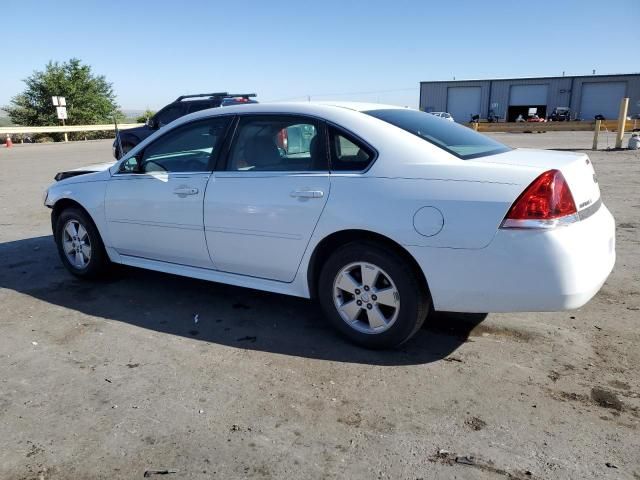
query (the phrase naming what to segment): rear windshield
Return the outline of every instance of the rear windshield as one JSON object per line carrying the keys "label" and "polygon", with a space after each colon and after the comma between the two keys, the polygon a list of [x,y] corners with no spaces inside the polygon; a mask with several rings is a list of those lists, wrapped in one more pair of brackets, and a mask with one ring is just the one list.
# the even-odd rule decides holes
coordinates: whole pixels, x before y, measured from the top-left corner
{"label": "rear windshield", "polygon": [[431,143],[464,160],[506,152],[510,150],[510,148],[488,137],[478,133],[469,128],[421,111],[406,109],[386,109],[382,110],[373,110],[362,112],[389,123],[415,135]]}

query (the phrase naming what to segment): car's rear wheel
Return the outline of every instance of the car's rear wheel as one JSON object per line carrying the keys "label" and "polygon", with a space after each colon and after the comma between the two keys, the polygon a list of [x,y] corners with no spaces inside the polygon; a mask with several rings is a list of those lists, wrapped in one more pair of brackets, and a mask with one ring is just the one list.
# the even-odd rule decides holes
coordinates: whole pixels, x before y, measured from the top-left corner
{"label": "car's rear wheel", "polygon": [[68,208],[61,212],[56,221],[55,238],[61,260],[67,269],[76,276],[86,278],[95,278],[105,273],[109,263],[100,235],[91,218],[83,211],[77,208]]}
{"label": "car's rear wheel", "polygon": [[371,243],[350,243],[336,250],[329,258],[322,269],[318,283],[318,298],[327,317],[336,328],[353,342],[368,348],[390,348],[398,346],[410,339],[421,327],[428,313],[430,304],[430,296],[423,281],[413,267],[404,257],[393,250]]}

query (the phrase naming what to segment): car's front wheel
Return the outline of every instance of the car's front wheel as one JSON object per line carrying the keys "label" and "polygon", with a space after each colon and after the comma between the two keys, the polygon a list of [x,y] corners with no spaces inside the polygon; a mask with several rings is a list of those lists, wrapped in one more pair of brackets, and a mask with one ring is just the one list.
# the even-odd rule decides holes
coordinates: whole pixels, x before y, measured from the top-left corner
{"label": "car's front wheel", "polygon": [[329,258],[323,267],[318,282],[318,298],[326,315],[336,328],[352,341],[367,348],[390,348],[398,346],[412,337],[420,328],[427,316],[430,304],[430,296],[424,282],[409,262],[402,256],[393,250],[371,243],[350,243],[336,250]]}
{"label": "car's front wheel", "polygon": [[86,278],[95,278],[101,275],[106,271],[109,262],[99,233],[92,220],[85,212],[78,208],[67,208],[58,216],[55,227],[55,238],[61,260],[67,269],[76,276]]}

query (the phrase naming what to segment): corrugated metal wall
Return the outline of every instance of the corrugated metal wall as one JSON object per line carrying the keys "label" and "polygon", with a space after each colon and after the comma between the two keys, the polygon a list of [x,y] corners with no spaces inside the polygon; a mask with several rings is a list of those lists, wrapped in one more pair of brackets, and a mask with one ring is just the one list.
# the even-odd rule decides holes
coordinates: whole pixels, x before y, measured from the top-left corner
{"label": "corrugated metal wall", "polygon": [[624,76],[620,75],[618,76],[609,76],[577,77],[574,82],[572,102],[571,105],[572,110],[579,113],[581,105],[582,91],[582,87],[584,83],[599,82],[626,82],[626,96],[630,98],[629,109],[629,114],[631,116],[640,114],[640,75],[634,75]]}
{"label": "corrugated metal wall", "polygon": [[[449,87],[481,87],[481,104],[483,111],[479,112],[482,117],[486,117],[487,113],[486,105],[488,104],[489,85],[490,81],[452,81],[450,82],[430,82],[421,84],[420,109],[424,111],[447,111],[447,93]],[[459,122],[468,122],[470,118],[454,119]]]}
{"label": "corrugated metal wall", "polygon": [[[509,103],[511,85],[548,85],[547,113],[551,113],[555,107],[570,107],[573,113],[580,115],[582,84],[592,82],[626,82],[626,96],[630,97],[629,115],[640,115],[640,74],[629,75],[563,77],[488,80],[456,81],[421,82],[420,95],[420,109],[427,111],[446,111],[447,105],[447,91],[448,87],[473,86],[478,86],[482,89],[480,118],[487,118],[489,109],[493,109],[501,119],[505,119]],[[463,118],[455,121],[468,122],[469,118]]]}
{"label": "corrugated metal wall", "polygon": [[598,115],[602,115],[608,119],[614,119],[618,117],[619,111],[619,99],[625,97],[627,88],[627,82],[583,82],[581,88],[580,117],[586,119],[591,119]]}

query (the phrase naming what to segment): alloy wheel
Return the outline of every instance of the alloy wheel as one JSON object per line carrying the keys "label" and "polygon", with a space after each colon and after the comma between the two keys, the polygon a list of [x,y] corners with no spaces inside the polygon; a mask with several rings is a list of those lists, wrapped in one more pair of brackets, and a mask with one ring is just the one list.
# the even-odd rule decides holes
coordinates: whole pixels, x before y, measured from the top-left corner
{"label": "alloy wheel", "polygon": [[66,222],[63,231],[63,235],[62,244],[65,255],[70,264],[77,269],[85,269],[88,265],[90,261],[92,252],[90,239],[87,230],[78,220],[73,219]]}
{"label": "alloy wheel", "polygon": [[335,306],[343,320],[352,328],[363,333],[372,334],[379,334],[389,329],[394,323],[398,317],[400,306],[400,298],[398,290],[391,277],[381,268],[371,263],[365,262],[355,262],[346,266],[336,274],[333,286]]}

